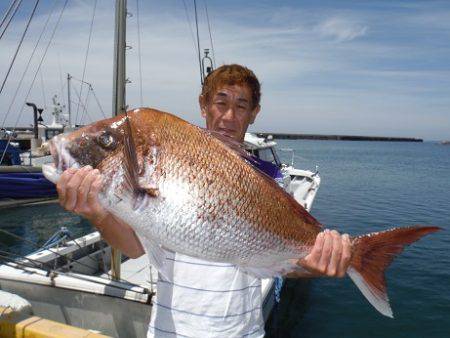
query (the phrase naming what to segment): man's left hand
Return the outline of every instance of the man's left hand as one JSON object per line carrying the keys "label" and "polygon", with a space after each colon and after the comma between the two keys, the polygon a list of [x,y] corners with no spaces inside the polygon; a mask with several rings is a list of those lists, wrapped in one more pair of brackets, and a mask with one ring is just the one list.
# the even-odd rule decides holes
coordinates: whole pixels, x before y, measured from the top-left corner
{"label": "man's left hand", "polygon": [[351,259],[351,242],[348,234],[341,235],[336,231],[327,229],[317,235],[313,250],[305,257],[297,262],[298,264],[312,274],[312,276],[318,276],[337,277],[341,278],[345,276],[348,267]]}

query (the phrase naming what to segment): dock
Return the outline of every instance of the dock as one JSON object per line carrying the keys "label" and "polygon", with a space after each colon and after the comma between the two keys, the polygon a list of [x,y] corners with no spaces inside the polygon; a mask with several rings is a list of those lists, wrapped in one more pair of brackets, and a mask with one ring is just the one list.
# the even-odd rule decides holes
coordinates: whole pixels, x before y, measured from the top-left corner
{"label": "dock", "polygon": [[371,141],[394,142],[423,142],[423,139],[418,138],[396,137],[370,136],[341,135],[331,135],[309,134],[278,133],[258,132],[257,131],[256,135],[266,138],[270,135],[275,139],[291,139],[320,140],[326,140],[349,141]]}

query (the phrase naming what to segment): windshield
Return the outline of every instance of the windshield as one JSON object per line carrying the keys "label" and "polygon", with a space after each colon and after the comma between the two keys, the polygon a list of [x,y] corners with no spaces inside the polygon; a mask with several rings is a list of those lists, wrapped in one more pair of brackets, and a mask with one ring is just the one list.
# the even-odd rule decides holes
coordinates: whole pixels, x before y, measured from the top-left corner
{"label": "windshield", "polygon": [[282,166],[281,165],[280,161],[276,153],[273,148],[266,148],[262,149],[256,149],[254,150],[254,154],[261,160],[270,162],[278,166]]}

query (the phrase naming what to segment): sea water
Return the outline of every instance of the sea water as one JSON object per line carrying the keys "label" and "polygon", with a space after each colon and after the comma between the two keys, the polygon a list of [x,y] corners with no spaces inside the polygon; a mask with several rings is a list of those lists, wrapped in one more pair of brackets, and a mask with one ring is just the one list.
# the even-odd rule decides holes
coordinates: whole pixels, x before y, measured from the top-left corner
{"label": "sea water", "polygon": [[[338,279],[288,280],[283,287],[281,300],[266,328],[269,337],[356,337],[450,337],[450,147],[431,142],[415,143],[321,141],[292,141],[278,140],[278,149],[294,149],[294,164],[296,168],[314,169],[318,166],[322,182],[311,212],[322,223],[331,228],[354,235],[386,229],[390,227],[423,224],[441,226],[444,230],[426,237],[409,247],[393,263],[387,271],[388,292],[395,319],[384,317],[371,306],[348,278]],[[20,254],[30,253],[37,248],[31,243],[42,244],[62,226],[67,226],[74,238],[93,230],[88,222],[76,215],[66,212],[56,204],[46,205],[0,210],[0,227],[30,240],[25,242],[0,233],[0,249]],[[291,152],[279,151],[280,156],[285,163],[291,161]]]}
{"label": "sea water", "polygon": [[[318,167],[322,182],[311,213],[327,227],[354,235],[383,230],[391,227],[418,224],[441,226],[443,231],[435,233],[406,248],[387,270],[386,278],[389,296],[395,319],[382,316],[368,303],[349,278],[340,279],[322,278],[306,283],[302,281],[287,281],[282,293],[281,301],[266,329],[272,337],[328,337],[450,337],[450,147],[431,142],[417,143],[323,141],[292,141],[278,140],[279,148],[290,148],[294,150],[294,163],[297,168]],[[291,160],[291,152],[280,152],[282,159],[286,162]]]}

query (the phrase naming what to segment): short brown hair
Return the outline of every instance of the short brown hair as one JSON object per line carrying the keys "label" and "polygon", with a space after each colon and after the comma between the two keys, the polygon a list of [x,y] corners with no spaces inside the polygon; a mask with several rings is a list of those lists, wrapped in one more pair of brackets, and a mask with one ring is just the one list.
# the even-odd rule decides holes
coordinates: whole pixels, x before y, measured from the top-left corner
{"label": "short brown hair", "polygon": [[222,65],[207,76],[204,81],[201,94],[206,101],[209,102],[213,93],[220,87],[224,85],[247,85],[251,91],[252,99],[252,109],[256,108],[259,104],[261,95],[260,90],[260,83],[255,74],[249,68],[236,64],[229,65]]}

